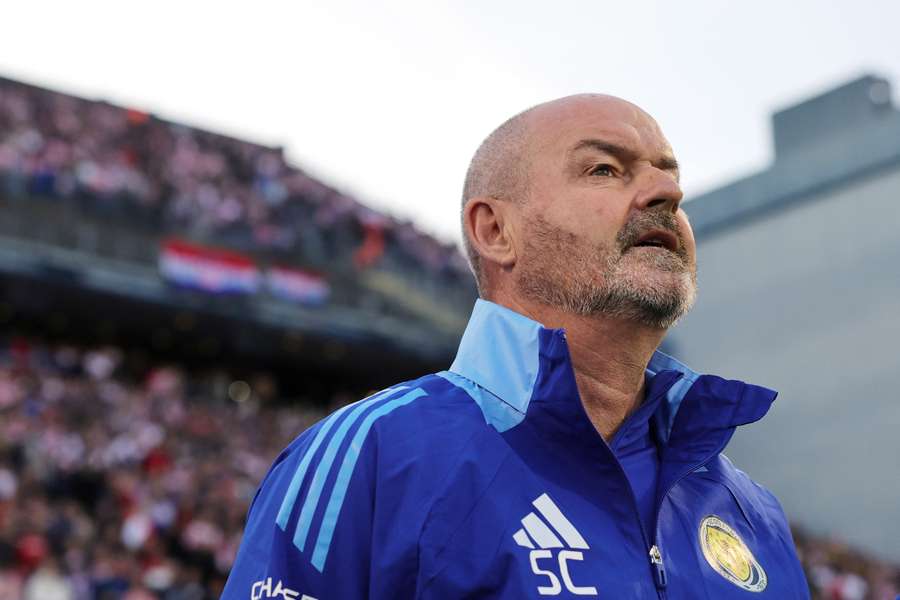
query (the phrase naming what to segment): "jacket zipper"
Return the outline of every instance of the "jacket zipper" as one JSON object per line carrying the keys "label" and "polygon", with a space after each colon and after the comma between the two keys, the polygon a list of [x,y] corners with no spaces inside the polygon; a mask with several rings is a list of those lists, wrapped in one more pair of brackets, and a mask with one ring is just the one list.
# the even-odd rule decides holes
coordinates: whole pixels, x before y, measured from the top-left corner
{"label": "jacket zipper", "polygon": [[[666,588],[668,581],[660,550],[655,541],[649,537],[640,514],[636,497],[624,469],[610,446],[606,441],[602,440],[604,445],[618,468],[622,478],[626,483],[626,487],[631,499],[645,548],[647,549],[654,581],[660,600],[667,600]],[[657,506],[655,518],[658,523],[659,506]]]}
{"label": "jacket zipper", "polygon": [[[660,600],[666,600],[666,595],[665,590],[667,583],[667,579],[660,551],[657,545],[651,542],[646,530],[638,508],[637,500],[623,467],[608,444],[607,448],[619,470],[622,477],[626,482],[628,492],[631,497],[632,503],[637,519],[644,544],[647,549],[654,580]],[[658,521],[658,507],[656,517]]]}
{"label": "jacket zipper", "polygon": [[659,548],[654,543],[649,552],[650,561],[654,568],[654,574],[656,585],[659,590],[664,590],[667,584],[667,578],[664,565]]}
{"label": "jacket zipper", "polygon": [[694,464],[669,485],[665,492],[661,497],[656,510],[654,529],[654,542],[650,549],[649,556],[658,590],[661,598],[666,599],[666,594],[665,589],[667,585],[667,577],[661,551],[659,547],[659,515],[663,503],[672,489],[686,477],[700,467],[706,464],[721,452],[727,444],[721,444],[715,451],[709,454],[700,461]]}

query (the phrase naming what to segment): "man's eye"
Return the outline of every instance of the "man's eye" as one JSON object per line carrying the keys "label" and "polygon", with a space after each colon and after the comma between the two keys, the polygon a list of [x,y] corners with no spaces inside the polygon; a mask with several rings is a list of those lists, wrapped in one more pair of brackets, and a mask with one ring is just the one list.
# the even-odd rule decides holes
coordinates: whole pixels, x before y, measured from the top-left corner
{"label": "man's eye", "polygon": [[615,169],[611,165],[605,164],[594,166],[589,172],[590,175],[595,175],[605,177],[610,177],[615,176]]}

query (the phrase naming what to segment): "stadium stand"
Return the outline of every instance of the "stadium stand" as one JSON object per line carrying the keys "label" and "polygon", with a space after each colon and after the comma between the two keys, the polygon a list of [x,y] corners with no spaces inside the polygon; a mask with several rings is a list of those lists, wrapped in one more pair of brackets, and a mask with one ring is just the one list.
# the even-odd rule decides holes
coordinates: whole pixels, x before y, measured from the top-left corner
{"label": "stadium stand", "polygon": [[[167,121],[143,112],[79,98],[0,77],[0,273],[7,284],[0,291],[0,316],[40,324],[52,312],[73,326],[90,324],[125,338],[173,339],[188,321],[191,338],[210,359],[243,354],[289,366],[299,358],[329,366],[350,363],[361,369],[394,374],[402,363],[409,375],[444,363],[451,356],[476,293],[464,260],[454,246],[424,234],[411,224],[377,212],[286,163],[282,151]],[[135,312],[145,316],[145,325],[133,318]]]}
{"label": "stadium stand", "polygon": [[0,78],[0,170],[6,195],[68,199],[104,217],[124,219],[127,223],[209,237],[235,249],[280,251],[293,260],[324,267],[348,256],[358,268],[365,268],[385,259],[418,274],[468,284],[468,268],[453,244],[441,242],[417,230],[411,222],[395,220],[374,211],[286,163],[282,151],[169,122],[143,112],[79,98]]}
{"label": "stadium stand", "polygon": [[[40,224],[48,220],[42,208],[72,214],[81,230],[95,223],[94,231],[79,233],[73,244],[95,246],[114,231],[127,232],[132,241],[109,243],[102,253],[146,264],[156,264],[162,240],[177,239],[247,254],[246,260],[281,272],[279,290],[301,304],[309,300],[308,286],[313,285],[312,305],[326,298],[333,304],[353,306],[378,304],[383,313],[400,307],[417,319],[437,319],[437,325],[458,330],[475,294],[465,261],[452,243],[444,243],[419,231],[412,223],[381,214],[288,164],[280,150],[170,122],[140,111],[82,99],[0,77],[0,191],[9,220]],[[204,284],[211,267],[219,278],[244,277],[226,264],[208,260],[203,274],[182,259],[179,283]]]}

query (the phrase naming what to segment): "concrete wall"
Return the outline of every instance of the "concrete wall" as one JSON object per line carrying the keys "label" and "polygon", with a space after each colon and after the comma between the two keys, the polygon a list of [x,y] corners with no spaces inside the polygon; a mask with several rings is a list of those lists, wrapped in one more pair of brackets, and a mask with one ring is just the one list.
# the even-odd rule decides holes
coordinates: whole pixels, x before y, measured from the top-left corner
{"label": "concrete wall", "polygon": [[698,260],[700,292],[695,308],[667,339],[676,355],[698,370],[768,386],[781,391],[771,412],[762,422],[740,429],[726,451],[735,463],[778,494],[791,520],[821,532],[831,532],[885,557],[900,561],[900,353],[896,347],[900,338],[900,169],[900,165],[828,188],[810,197],[739,222],[700,239]]}

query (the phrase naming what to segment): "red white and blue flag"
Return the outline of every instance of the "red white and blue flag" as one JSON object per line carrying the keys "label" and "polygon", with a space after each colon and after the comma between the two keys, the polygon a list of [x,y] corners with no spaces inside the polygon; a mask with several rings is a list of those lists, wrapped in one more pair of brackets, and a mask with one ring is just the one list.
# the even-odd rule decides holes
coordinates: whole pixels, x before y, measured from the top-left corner
{"label": "red white and blue flag", "polygon": [[239,253],[228,250],[207,247],[177,239],[170,239],[162,242],[159,258],[159,268],[162,275],[166,280],[177,285],[216,294],[252,294],[257,292],[260,286],[260,271],[252,259]]}
{"label": "red white and blue flag", "polygon": [[330,292],[330,286],[323,276],[314,273],[294,268],[274,266],[266,271],[265,277],[266,287],[272,295],[285,300],[311,305],[322,304],[328,299]]}

